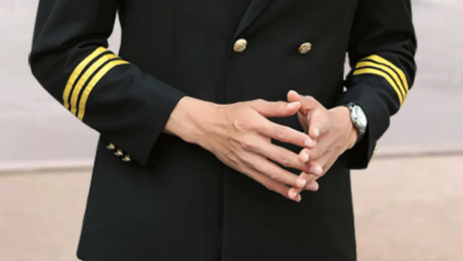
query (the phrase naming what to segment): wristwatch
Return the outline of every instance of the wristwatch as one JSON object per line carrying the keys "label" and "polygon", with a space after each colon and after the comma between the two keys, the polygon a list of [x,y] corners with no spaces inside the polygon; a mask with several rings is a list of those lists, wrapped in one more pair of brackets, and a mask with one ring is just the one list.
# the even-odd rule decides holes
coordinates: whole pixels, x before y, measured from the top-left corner
{"label": "wristwatch", "polygon": [[364,112],[361,107],[352,102],[346,105],[346,106],[350,111],[350,117],[353,124],[354,125],[358,132],[358,138],[356,144],[362,139],[366,131],[367,127],[367,118]]}

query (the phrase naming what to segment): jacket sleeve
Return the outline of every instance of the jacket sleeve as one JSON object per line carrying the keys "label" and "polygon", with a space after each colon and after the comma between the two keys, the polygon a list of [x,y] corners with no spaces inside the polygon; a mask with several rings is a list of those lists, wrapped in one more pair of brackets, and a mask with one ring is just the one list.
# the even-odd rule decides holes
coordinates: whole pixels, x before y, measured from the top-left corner
{"label": "jacket sleeve", "polygon": [[414,58],[416,47],[416,41],[412,18],[410,0],[359,0],[351,35],[348,52],[351,70],[346,79],[346,86],[347,90],[338,101],[338,105],[347,104],[352,101],[361,107],[367,115],[368,123],[367,131],[360,142],[346,153],[350,160],[350,169],[361,169],[367,167],[374,152],[378,139],[382,136],[389,126],[391,116],[397,113],[405,99],[414,79],[416,68]]}
{"label": "jacket sleeve", "polygon": [[117,8],[118,0],[40,0],[34,33],[32,50],[29,57],[29,61],[33,74],[44,88],[67,109],[86,124],[97,131],[106,139],[112,142],[139,163],[146,166],[150,163],[150,154],[172,111],[184,94],[178,90],[141,71],[137,66],[126,61],[106,49],[108,45],[107,39],[112,34]]}

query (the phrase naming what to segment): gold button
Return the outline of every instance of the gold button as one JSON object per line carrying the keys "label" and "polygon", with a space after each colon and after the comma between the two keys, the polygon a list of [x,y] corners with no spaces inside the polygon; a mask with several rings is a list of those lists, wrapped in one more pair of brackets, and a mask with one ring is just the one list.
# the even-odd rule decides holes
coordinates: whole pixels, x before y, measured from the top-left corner
{"label": "gold button", "polygon": [[245,51],[247,47],[247,41],[244,39],[240,39],[236,41],[234,45],[233,50],[237,53],[241,53]]}
{"label": "gold button", "polygon": [[124,155],[123,151],[120,149],[119,149],[113,154],[119,157]]}
{"label": "gold button", "polygon": [[298,50],[300,54],[304,54],[308,53],[311,49],[312,48],[312,44],[308,42],[301,44],[299,48],[298,49]]}
{"label": "gold button", "polygon": [[116,148],[114,144],[113,143],[109,143],[107,146],[107,149],[112,151],[113,150],[117,149]]}
{"label": "gold button", "polygon": [[128,155],[126,155],[122,160],[127,163],[131,162],[131,157]]}
{"label": "gold button", "polygon": [[376,151],[380,148],[376,147],[375,146],[374,151]]}

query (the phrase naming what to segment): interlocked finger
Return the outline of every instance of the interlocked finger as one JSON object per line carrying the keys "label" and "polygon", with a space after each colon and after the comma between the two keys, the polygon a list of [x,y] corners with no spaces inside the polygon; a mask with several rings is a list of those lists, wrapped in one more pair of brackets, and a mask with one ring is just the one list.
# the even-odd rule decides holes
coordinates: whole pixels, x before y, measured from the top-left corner
{"label": "interlocked finger", "polygon": [[290,196],[293,195],[298,194],[304,190],[312,191],[316,191],[319,189],[319,185],[317,181],[318,177],[319,178],[321,177],[308,173],[302,172],[299,177],[305,179],[307,182],[306,186],[303,188],[293,188],[295,187],[290,188],[289,192],[288,192]]}
{"label": "interlocked finger", "polygon": [[261,173],[278,182],[291,187],[304,188],[306,184],[306,181],[298,178],[298,176],[280,167],[274,163],[269,161],[268,159],[262,156],[258,155],[251,155],[246,159],[242,159],[247,163],[247,167],[252,168],[258,172]]}
{"label": "interlocked finger", "polygon": [[265,119],[258,125],[263,126],[259,129],[259,133],[267,137],[286,143],[294,144],[294,145],[305,148],[311,148],[315,146],[314,140],[307,134],[289,127],[277,124]]}
{"label": "interlocked finger", "polygon": [[317,180],[322,177],[331,166],[330,164],[334,163],[336,159],[332,160],[334,156],[330,152],[326,152],[323,156],[315,160],[316,161],[312,160],[308,163],[310,167],[310,172],[302,172],[299,177],[305,179],[307,183],[305,187],[301,189],[302,188],[292,187],[289,192],[291,196],[295,194],[295,193],[299,193],[303,190],[316,191],[320,188]]}
{"label": "interlocked finger", "polygon": [[263,142],[258,146],[256,147],[257,153],[266,157],[286,167],[297,169],[301,171],[310,172],[310,166],[304,162],[299,159],[299,155],[287,149],[273,144],[269,142]]}
{"label": "interlocked finger", "polygon": [[288,103],[283,101],[271,102],[263,100],[255,100],[249,102],[252,108],[256,110],[257,112],[265,117],[287,117],[292,115],[298,111],[301,105],[300,102],[296,102]]}
{"label": "interlocked finger", "polygon": [[250,168],[245,168],[245,170],[246,174],[262,185],[268,189],[277,193],[291,200],[298,202],[300,202],[301,198],[301,197],[298,192],[295,197],[290,197],[289,190],[290,188],[279,182],[275,180],[270,178],[266,175],[254,169]]}
{"label": "interlocked finger", "polygon": [[316,146],[312,149],[303,149],[299,154],[300,159],[306,159],[308,155],[308,159],[312,160],[316,160],[322,157],[330,148],[332,144],[328,139],[324,138],[325,139],[319,139]]}

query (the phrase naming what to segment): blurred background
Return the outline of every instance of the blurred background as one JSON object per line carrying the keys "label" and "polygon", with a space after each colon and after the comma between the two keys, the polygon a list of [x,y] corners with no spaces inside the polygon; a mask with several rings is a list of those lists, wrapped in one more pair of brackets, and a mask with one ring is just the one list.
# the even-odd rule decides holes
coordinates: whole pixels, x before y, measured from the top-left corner
{"label": "blurred background", "polygon": [[[430,260],[447,261],[463,261],[463,176],[463,19],[463,0],[413,0],[414,19],[419,42],[417,61],[419,70],[415,84],[399,114],[393,117],[390,129],[379,143],[379,149],[369,169],[352,173],[359,260],[392,261]],[[38,0],[0,0],[0,131],[0,260],[11,261],[76,260],[75,253],[89,185],[91,167],[98,135],[77,120],[39,86],[32,76],[27,63]],[[117,27],[110,43],[110,49],[117,51],[120,32]]]}

